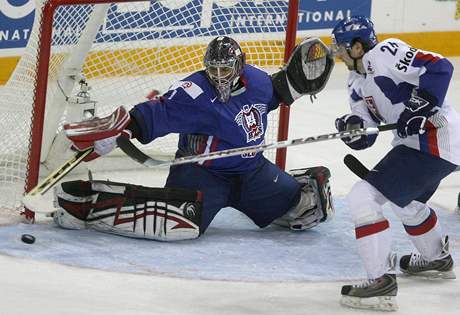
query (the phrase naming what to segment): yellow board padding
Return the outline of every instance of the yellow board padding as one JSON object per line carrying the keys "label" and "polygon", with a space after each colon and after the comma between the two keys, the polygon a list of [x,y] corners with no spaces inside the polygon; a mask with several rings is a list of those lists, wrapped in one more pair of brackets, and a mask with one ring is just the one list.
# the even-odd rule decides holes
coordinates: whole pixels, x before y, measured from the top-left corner
{"label": "yellow board padding", "polygon": [[392,34],[384,34],[378,35],[378,40],[383,40],[387,38],[395,37],[400,39],[406,42],[412,46],[416,48],[434,52],[439,53],[446,57],[453,56],[460,56],[460,31],[453,31],[449,32],[424,32],[414,33]]}
{"label": "yellow board padding", "polygon": [[[188,73],[199,70],[204,68],[203,62],[203,58],[207,45],[174,46],[158,48],[145,48],[127,49],[112,51],[105,50],[92,52],[88,54],[83,71],[84,75],[88,78],[121,76],[146,75],[154,73]],[[272,41],[246,42],[241,43],[242,50],[245,51],[248,63],[255,64],[261,67],[268,67],[281,66],[284,54],[283,41]]]}
{"label": "yellow board padding", "polygon": [[[379,42],[388,38],[397,38],[404,41],[410,45],[416,48],[434,52],[441,54],[446,57],[453,56],[460,56],[460,31],[451,31],[447,32],[417,32],[411,33],[389,34],[379,34],[377,35]],[[331,43],[331,37],[320,37],[327,44]]]}
{"label": "yellow board padding", "polygon": [[[104,50],[91,52],[87,57],[83,73],[89,78],[100,77],[109,77],[129,75],[145,75],[155,73],[189,73],[203,68],[202,60],[207,45],[179,46],[171,46],[159,48],[140,48],[117,50]],[[439,53],[445,56],[460,56],[460,31],[453,31],[449,32],[428,32],[393,34],[378,34],[379,40],[394,37],[401,39],[414,47]],[[283,40],[262,40],[260,41],[241,42],[242,49],[246,52],[247,62],[262,67],[278,67],[282,65],[284,55]],[[5,84],[13,71],[20,57],[5,57],[0,59],[0,84]],[[320,37],[326,44],[330,44],[331,40],[329,36]]]}
{"label": "yellow board padding", "polygon": [[14,70],[20,58],[21,57],[2,57],[4,58],[0,58],[0,85],[4,85],[8,80],[10,76]]}

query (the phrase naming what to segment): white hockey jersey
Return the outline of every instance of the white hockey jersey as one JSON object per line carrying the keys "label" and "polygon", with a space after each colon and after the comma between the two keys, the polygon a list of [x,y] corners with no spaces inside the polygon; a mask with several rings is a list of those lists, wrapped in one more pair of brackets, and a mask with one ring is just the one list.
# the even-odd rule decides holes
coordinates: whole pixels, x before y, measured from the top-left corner
{"label": "white hockey jersey", "polygon": [[423,135],[415,135],[402,139],[393,131],[394,137],[392,145],[396,146],[401,144],[439,157],[460,166],[460,116],[445,98],[453,70],[451,63],[441,55],[417,49],[412,47],[400,40],[391,38],[381,42],[363,56],[363,60],[366,76],[351,70],[348,80],[348,88],[352,113],[356,114],[364,119],[366,127],[376,126],[380,123],[388,124],[397,122],[400,114],[404,109],[403,102],[409,99],[414,88],[424,89],[438,100],[438,113],[429,118],[426,124],[427,130]]}

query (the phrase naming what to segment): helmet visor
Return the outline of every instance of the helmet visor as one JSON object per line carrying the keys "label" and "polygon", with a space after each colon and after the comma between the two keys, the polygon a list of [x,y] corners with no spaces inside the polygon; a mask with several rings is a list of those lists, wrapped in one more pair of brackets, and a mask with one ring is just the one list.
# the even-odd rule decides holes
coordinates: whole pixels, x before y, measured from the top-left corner
{"label": "helmet visor", "polygon": [[207,74],[211,79],[211,80],[215,82],[216,85],[226,85],[230,83],[234,76],[234,68],[233,66],[223,65],[210,65],[206,67]]}
{"label": "helmet visor", "polygon": [[209,76],[211,76],[216,82],[221,83],[219,82],[225,83],[229,82],[233,75],[233,69],[235,69],[231,66],[216,66],[210,65],[207,69]]}
{"label": "helmet visor", "polygon": [[340,56],[340,55],[344,53],[348,50],[350,49],[350,47],[349,43],[345,42],[340,42],[334,34],[332,36],[332,42],[330,46],[329,47],[334,57]]}

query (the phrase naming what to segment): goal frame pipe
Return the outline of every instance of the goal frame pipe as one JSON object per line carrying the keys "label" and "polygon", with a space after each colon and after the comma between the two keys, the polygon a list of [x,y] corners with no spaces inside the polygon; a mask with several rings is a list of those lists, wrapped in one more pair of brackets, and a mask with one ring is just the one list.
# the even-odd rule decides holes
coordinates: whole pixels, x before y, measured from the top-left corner
{"label": "goal frame pipe", "polygon": [[[67,110],[67,117],[77,117],[73,120],[77,120],[81,118],[80,109],[75,105],[69,106],[68,98],[72,90],[79,79],[78,75],[81,71],[88,52],[92,46],[100,27],[103,22],[111,3],[95,6],[90,15],[79,37],[78,44],[63,64],[61,69],[57,73],[56,82],[51,82],[59,86],[60,93],[55,93],[52,98],[47,94],[47,108],[45,111],[45,119],[48,123],[43,126],[43,137],[41,145],[41,163],[46,160],[53,146],[54,138],[53,136],[58,128],[63,113]],[[47,90],[53,88],[48,83]]]}
{"label": "goal frame pipe", "polygon": [[[44,5],[41,14],[39,42],[37,54],[36,82],[34,94],[34,99],[32,113],[30,134],[30,151],[27,162],[27,166],[25,186],[25,192],[28,193],[38,184],[39,176],[41,153],[41,148],[43,137],[46,97],[48,84],[49,64],[49,60],[51,53],[52,30],[53,18],[55,11],[59,6],[72,5],[101,4],[109,2],[105,0],[49,0]],[[25,207],[24,213],[25,217],[30,220],[34,220],[34,212]],[[111,3],[138,2],[143,0],[110,0]]]}
{"label": "goal frame pipe", "polygon": [[[27,161],[27,166],[25,186],[25,193],[29,192],[38,184],[43,135],[45,112],[46,97],[48,84],[49,60],[51,54],[52,26],[53,17],[56,10],[59,6],[72,5],[98,4],[107,3],[107,0],[49,0],[44,5],[41,14],[39,42],[37,54],[37,62],[36,79],[40,76],[41,80],[37,79],[35,87],[31,122],[30,151]],[[286,39],[284,61],[286,63],[295,45],[297,28],[299,0],[289,0],[288,9],[288,22],[286,32]],[[283,139],[287,139],[288,134],[289,108],[282,104],[280,110],[278,140]],[[278,149],[276,156],[276,163],[284,170],[286,158],[286,149]],[[111,3],[140,2],[143,0],[110,0]],[[26,208],[24,212],[26,218],[33,219],[35,214]]]}
{"label": "goal frame pipe", "polygon": [[[289,0],[288,9],[287,25],[285,37],[285,41],[284,64],[287,64],[293,50],[294,50],[296,42],[298,24],[298,20],[299,0]],[[290,110],[289,106],[284,103],[281,103],[280,106],[277,141],[283,141],[288,139],[289,124],[290,114]],[[280,148],[276,150],[276,156],[275,160],[277,165],[282,169],[285,170],[286,164],[287,152],[287,148]]]}

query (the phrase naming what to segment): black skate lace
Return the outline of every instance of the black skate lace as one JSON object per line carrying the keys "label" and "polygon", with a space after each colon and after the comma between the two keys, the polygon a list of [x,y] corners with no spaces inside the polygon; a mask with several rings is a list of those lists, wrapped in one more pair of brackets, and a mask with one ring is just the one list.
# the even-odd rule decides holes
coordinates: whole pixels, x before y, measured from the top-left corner
{"label": "black skate lace", "polygon": [[409,266],[422,267],[426,266],[429,262],[428,261],[423,259],[420,254],[416,254],[414,252],[411,256],[409,264]]}

